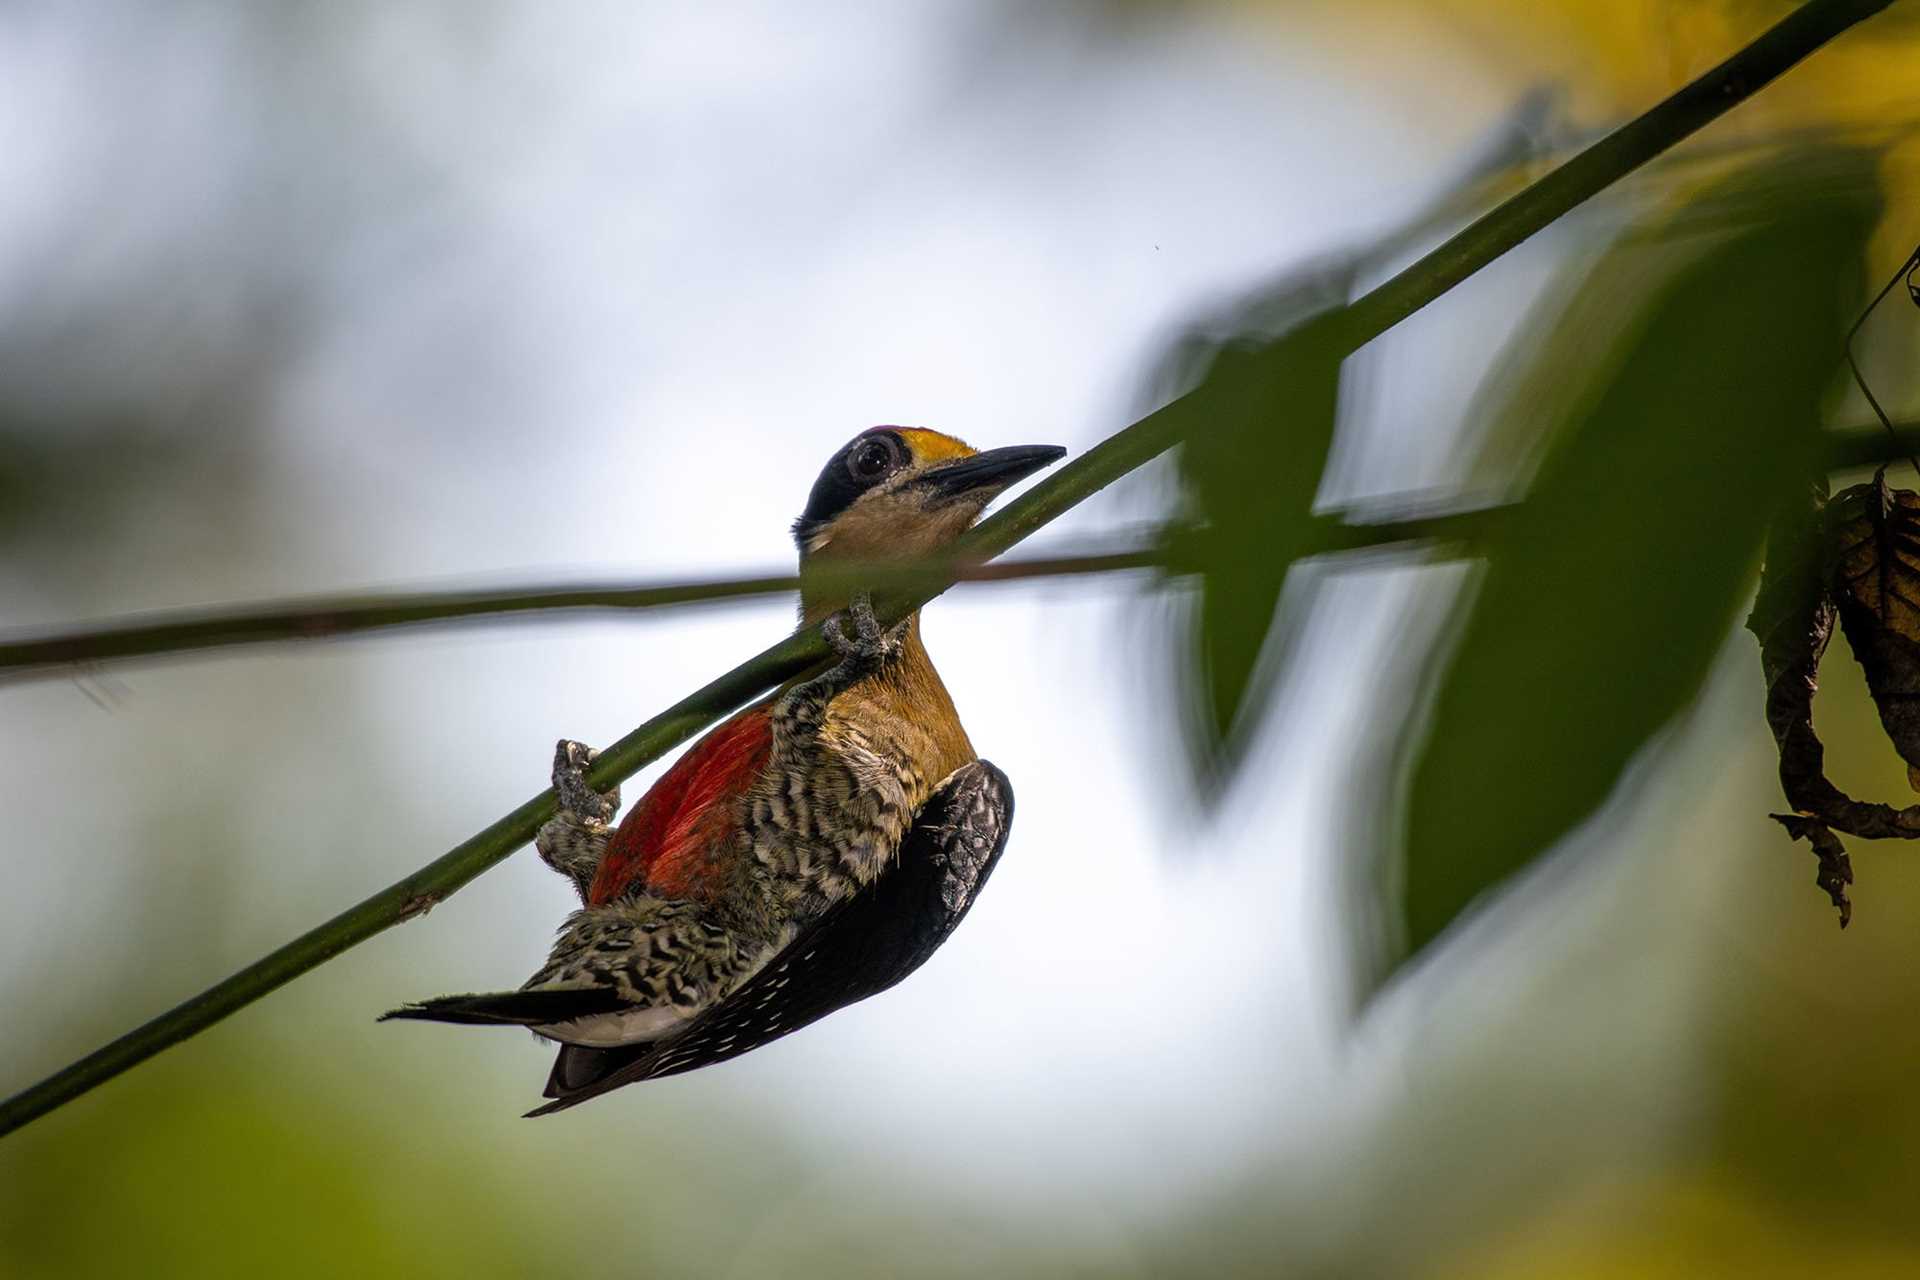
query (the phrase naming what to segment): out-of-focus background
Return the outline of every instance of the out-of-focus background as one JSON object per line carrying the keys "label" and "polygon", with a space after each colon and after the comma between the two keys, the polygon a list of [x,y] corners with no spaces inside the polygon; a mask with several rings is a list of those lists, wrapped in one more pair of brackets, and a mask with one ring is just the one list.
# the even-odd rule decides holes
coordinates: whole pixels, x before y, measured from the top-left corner
{"label": "out-of-focus background", "polygon": [[[1325,584],[1278,705],[1216,809],[1185,787],[1175,679],[1184,593],[1145,576],[957,590],[930,609],[925,630],[977,745],[1016,780],[1020,817],[1002,870],[957,937],[908,984],[743,1059],[531,1123],[549,1055],[524,1035],[372,1022],[403,999],[518,983],[542,955],[570,891],[527,850],[447,902],[0,1144],[0,1275],[316,1274],[1563,1276],[1898,1274],[1920,1269],[1920,878],[1910,849],[1856,843],[1856,920],[1840,935],[1805,852],[1765,816],[1780,805],[1752,638],[1730,633],[1711,678],[1632,793],[1577,832],[1548,872],[1447,940],[1354,1023],[1341,865],[1387,670],[1433,636],[1430,602],[1462,575],[1388,559]],[[1170,336],[1222,298],[1419,216],[1495,138],[1522,139],[1510,185],[1709,66],[1790,7],[1771,2],[854,4],[13,3],[0,10],[0,597],[10,631],[156,608],[383,585],[714,574],[779,565],[811,475],[845,436],[876,421],[934,425],[984,446],[1045,441],[1081,451],[1132,418]],[[549,621],[157,662],[0,687],[0,805],[8,829],[0,910],[0,1093],[22,1087],[440,853],[539,789],[557,736],[606,742],[784,631],[790,606],[774,601],[605,621]],[[1365,353],[1323,500],[1430,491],[1466,478],[1476,387],[1563,266],[1600,246],[1660,188],[1643,177],[1508,257]],[[1912,123],[1913,28],[1895,6],[1690,143],[1693,154]],[[1906,790],[1852,662],[1836,644],[1820,706],[1836,778],[1875,799]],[[1147,476],[1070,514],[1045,538],[1101,537],[1159,516],[1167,485]],[[1920,233],[1911,146],[1882,160],[1888,212],[1867,259],[1883,275]],[[1911,405],[1917,320],[1883,315],[1866,349],[1886,399]]]}

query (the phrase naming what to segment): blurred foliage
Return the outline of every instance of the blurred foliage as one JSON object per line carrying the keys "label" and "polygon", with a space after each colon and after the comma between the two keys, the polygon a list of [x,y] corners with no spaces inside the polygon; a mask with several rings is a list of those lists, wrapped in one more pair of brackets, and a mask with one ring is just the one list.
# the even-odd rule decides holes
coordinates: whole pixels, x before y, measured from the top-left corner
{"label": "blurred foliage", "polygon": [[290,1093],[259,1062],[230,1062],[218,1088],[197,1072],[161,1066],[117,1087],[111,1105],[89,1107],[77,1118],[15,1134],[0,1153],[0,1273],[21,1280],[117,1275],[276,1276],[536,1274],[542,1259],[499,1208],[507,1189],[493,1184],[464,1152],[424,1146],[396,1149],[373,1117],[349,1115]]}
{"label": "blurred foliage", "polygon": [[[1175,0],[1079,0],[1084,13],[1123,28],[1166,19],[1223,16],[1254,26],[1302,26],[1331,22],[1347,28],[1349,52],[1374,57],[1388,43],[1417,51],[1421,36],[1452,37],[1477,46],[1487,60],[1511,67],[1522,63],[1553,72],[1594,106],[1621,113],[1642,111],[1650,98],[1671,91],[1798,7],[1800,0],[1566,0],[1550,6],[1515,0]],[[1915,52],[1910,46],[1920,15],[1898,4],[1853,38],[1829,49],[1755,104],[1774,128],[1783,115],[1803,113],[1831,120],[1912,112],[1915,103],[1901,91],[1900,74],[1913,66]]]}
{"label": "blurred foliage", "polygon": [[[1698,1064],[1692,1122],[1655,1166],[1628,1174],[1602,1174],[1527,1221],[1469,1242],[1438,1274],[1476,1277],[1821,1276],[1872,1278],[1920,1274],[1920,1243],[1911,1208],[1920,1194],[1920,1169],[1910,1155],[1920,1141],[1920,1101],[1912,1087],[1920,1059],[1920,865],[1902,848],[1865,865],[1876,904],[1840,940],[1826,912],[1809,909],[1806,877],[1781,873],[1786,842],[1758,813],[1776,800],[1766,747],[1748,714],[1680,779],[1695,804],[1671,832],[1671,847],[1648,851],[1646,863],[1668,859],[1662,878],[1694,905],[1689,921],[1708,981],[1706,1007],[1687,1025],[1683,1051]],[[1852,789],[1890,794],[1905,786],[1905,765],[1886,743],[1857,663],[1830,660],[1823,672],[1822,718],[1832,765]],[[1750,662],[1732,664],[1737,697],[1749,700],[1754,678]],[[1604,1005],[1584,1015],[1612,1019],[1618,1008]]]}
{"label": "blurred foliage", "polygon": [[1357,280],[1477,209],[1488,197],[1488,183],[1535,156],[1555,110],[1554,94],[1538,91],[1524,94],[1469,150],[1458,174],[1401,226],[1256,288],[1180,338],[1153,377],[1157,401],[1177,393],[1159,412],[1183,442],[1177,455],[1181,497],[1176,518],[1165,526],[1163,551],[1170,566],[1195,569],[1199,587],[1179,677],[1187,684],[1187,758],[1202,795],[1218,803],[1239,762],[1276,709],[1278,678],[1294,662],[1301,624],[1311,610],[1315,579],[1293,569],[1316,546],[1314,508],[1342,412],[1343,383],[1351,383],[1350,340],[1342,328]]}
{"label": "blurred foliage", "polygon": [[[1537,358],[1578,388],[1555,418],[1533,420],[1552,447],[1527,499],[1486,545],[1485,579],[1462,609],[1453,656],[1438,681],[1429,729],[1411,755],[1405,856],[1397,893],[1407,955],[1425,948],[1477,896],[1544,852],[1596,810],[1649,739],[1693,699],[1749,590],[1751,569],[1769,517],[1813,472],[1820,407],[1839,365],[1835,338],[1851,318],[1865,244],[1879,213],[1871,153],[1783,157],[1778,172],[1821,177],[1796,189],[1746,180],[1714,197],[1733,229],[1704,246],[1663,243],[1656,251],[1680,259],[1624,330],[1597,329],[1578,306],[1555,322]],[[1605,260],[1588,277],[1597,289],[1619,273]],[[1598,381],[1583,388],[1582,356]]]}
{"label": "blurred foliage", "polygon": [[36,564],[56,545],[70,548],[77,543],[109,543],[125,533],[121,527],[152,507],[157,493],[183,488],[181,472],[207,467],[214,459],[204,450],[188,458],[181,443],[154,432],[135,413],[99,422],[59,418],[44,424],[30,423],[10,414],[0,416],[0,545],[15,570]]}
{"label": "blurred foliage", "polygon": [[[1480,44],[1493,59],[1552,61],[1552,68],[1583,94],[1592,109],[1627,115],[1718,62],[1727,54],[1798,6],[1797,0],[1569,0],[1550,6],[1517,3],[1513,0],[1376,0],[1376,7],[1398,9],[1419,21],[1434,22]],[[1913,113],[1914,101],[1897,89],[1900,76],[1911,72],[1913,50],[1900,44],[1913,34],[1914,15],[1897,5],[1854,36],[1840,42],[1773,87],[1731,126],[1735,132],[1755,136],[1778,129],[1785,118],[1798,116],[1804,123],[1892,123]]]}
{"label": "blurred foliage", "polygon": [[1217,793],[1274,702],[1273,675],[1289,666],[1304,602],[1282,613],[1278,605],[1294,564],[1311,546],[1313,503],[1334,437],[1345,348],[1337,330],[1351,271],[1337,269],[1289,281],[1262,299],[1280,334],[1266,341],[1246,337],[1230,341],[1206,355],[1205,375],[1189,394],[1167,407],[1185,441],[1178,456],[1186,500],[1185,520],[1171,529],[1170,559],[1201,566],[1187,676],[1197,684],[1190,756],[1204,788]]}
{"label": "blurred foliage", "polygon": [[[1149,34],[1176,20],[1209,18],[1239,24],[1264,39],[1319,39],[1334,74],[1376,78],[1431,69],[1433,48],[1449,48],[1479,63],[1489,81],[1526,84],[1551,82],[1566,92],[1571,110],[1595,129],[1610,128],[1676,90],[1797,7],[1795,0],[1568,0],[1548,5],[1519,0],[1079,0],[1090,26]],[[1695,149],[1767,145],[1792,134],[1842,136],[1885,146],[1882,175],[1891,208],[1920,208],[1920,102],[1910,89],[1920,69],[1920,10],[1898,3],[1808,60],[1712,129]],[[1892,259],[1913,245],[1908,227],[1887,225],[1876,236],[1874,259]]]}
{"label": "blurred foliage", "polygon": [[[1821,403],[1834,384],[1841,334],[1858,305],[1864,248],[1878,221],[1877,152],[1837,149],[1777,155],[1628,230],[1614,250],[1584,270],[1560,309],[1535,313],[1478,414],[1494,457],[1483,471],[1512,470],[1515,455],[1545,456],[1527,493],[1477,544],[1485,575],[1458,607],[1448,656],[1430,675],[1431,699],[1397,735],[1405,792],[1403,856],[1383,856],[1375,889],[1391,954],[1368,958],[1376,982],[1433,941],[1478,897],[1551,849],[1613,794],[1629,764],[1695,696],[1745,597],[1769,516],[1815,473]],[[1198,688],[1196,760],[1203,777],[1223,773],[1251,741],[1311,600],[1276,609],[1290,566],[1300,556],[1336,424],[1341,350],[1325,277],[1291,282],[1269,296],[1272,307],[1301,317],[1276,340],[1223,346],[1194,394],[1177,406],[1189,435],[1180,460],[1202,573],[1190,666]]]}

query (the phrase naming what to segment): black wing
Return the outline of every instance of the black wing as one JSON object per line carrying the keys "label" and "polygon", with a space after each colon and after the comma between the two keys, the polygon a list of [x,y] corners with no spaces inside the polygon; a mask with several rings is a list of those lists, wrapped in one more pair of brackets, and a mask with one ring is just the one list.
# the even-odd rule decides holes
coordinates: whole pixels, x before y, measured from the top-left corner
{"label": "black wing", "polygon": [[988,761],[976,761],[955,772],[918,812],[893,868],[863,890],[830,909],[742,987],[669,1039],[609,1049],[562,1046],[544,1095],[557,1100],[528,1113],[537,1116],[562,1110],[632,1082],[672,1075],[734,1058],[900,982],[929,958],[961,922],[1003,852],[1010,829],[1014,799],[1008,778]]}

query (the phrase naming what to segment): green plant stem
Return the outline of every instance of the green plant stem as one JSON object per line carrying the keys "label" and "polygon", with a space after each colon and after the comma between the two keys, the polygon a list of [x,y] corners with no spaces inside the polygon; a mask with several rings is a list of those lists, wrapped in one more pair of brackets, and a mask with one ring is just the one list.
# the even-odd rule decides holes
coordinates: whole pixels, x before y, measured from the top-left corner
{"label": "green plant stem", "polygon": [[[374,593],[276,602],[231,609],[190,610],[110,621],[80,630],[0,638],[0,684],[66,676],[105,663],[263,644],[336,639],[395,629],[464,624],[539,616],[620,614],[672,606],[724,603],[797,592],[797,576],[768,573],[737,578],[639,584],[541,585],[501,589]],[[1143,547],[1111,551],[1083,552],[970,565],[941,561],[904,569],[880,566],[847,571],[849,581],[908,589],[915,584],[975,584],[1158,568],[1178,573],[1155,548]],[[1328,552],[1461,537],[1479,515],[1471,511],[1372,519],[1349,510],[1322,518],[1313,547]],[[1903,424],[1892,437],[1873,424],[1830,433],[1828,464],[1837,471],[1899,460],[1920,449],[1920,424]],[[1378,511],[1395,512],[1395,501],[1387,497],[1369,504]]]}
{"label": "green plant stem", "polygon": [[[794,574],[768,573],[728,579],[699,579],[649,584],[548,584],[511,588],[376,593],[264,603],[241,608],[188,610],[108,621],[80,630],[0,638],[0,682],[64,675],[96,664],[258,644],[343,638],[387,630],[526,617],[530,615],[623,613],[672,606],[721,603],[796,593],[800,581]],[[1158,558],[1150,551],[1126,550],[1030,558],[988,565],[930,564],[905,573],[878,568],[846,576],[858,581],[996,582],[1153,567]]]}
{"label": "green plant stem", "polygon": [[[1341,332],[1355,350],[1592,196],[1744,100],[1826,41],[1889,5],[1892,0],[1810,0],[1730,59],[1499,206],[1351,305]],[[426,866],[192,998],[0,1104],[0,1134],[13,1131],[249,1004],[345,950],[435,904],[528,841],[554,809],[552,792],[543,792]],[[619,782],[714,720],[826,659],[826,645],[811,628],[780,641],[653,718],[601,754],[589,776],[597,787]],[[1162,408],[1072,460],[970,533],[958,549],[963,557],[987,560],[1176,443],[1173,415]],[[895,620],[939,592],[923,588],[876,598],[876,613]]]}

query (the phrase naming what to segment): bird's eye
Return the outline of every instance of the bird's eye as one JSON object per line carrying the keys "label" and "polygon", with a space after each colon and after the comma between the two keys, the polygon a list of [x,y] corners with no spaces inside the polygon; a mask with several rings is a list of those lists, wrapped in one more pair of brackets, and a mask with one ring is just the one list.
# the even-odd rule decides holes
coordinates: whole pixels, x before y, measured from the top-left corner
{"label": "bird's eye", "polygon": [[874,437],[855,448],[849,456],[847,465],[852,475],[858,480],[869,483],[878,480],[896,468],[901,463],[899,447],[891,437],[882,435]]}

